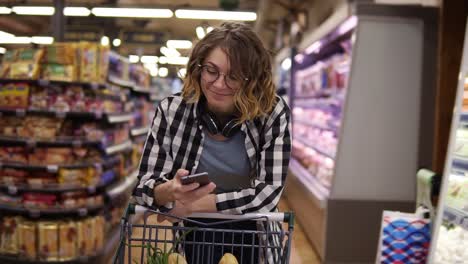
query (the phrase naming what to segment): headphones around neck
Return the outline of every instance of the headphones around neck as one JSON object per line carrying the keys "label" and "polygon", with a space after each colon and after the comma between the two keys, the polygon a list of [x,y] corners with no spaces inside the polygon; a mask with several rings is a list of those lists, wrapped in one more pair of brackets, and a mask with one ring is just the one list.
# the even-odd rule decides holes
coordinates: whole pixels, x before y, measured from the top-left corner
{"label": "headphones around neck", "polygon": [[221,134],[225,137],[230,138],[239,131],[241,126],[237,124],[235,118],[228,121],[223,127],[221,124],[213,113],[210,112],[205,109],[206,106],[204,102],[200,102],[199,105],[198,112],[200,120],[206,129],[212,134]]}

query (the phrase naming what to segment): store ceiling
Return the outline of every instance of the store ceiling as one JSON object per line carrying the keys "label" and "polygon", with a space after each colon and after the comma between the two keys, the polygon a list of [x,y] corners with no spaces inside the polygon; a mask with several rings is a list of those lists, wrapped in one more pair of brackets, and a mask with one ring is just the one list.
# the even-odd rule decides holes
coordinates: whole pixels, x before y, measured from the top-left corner
{"label": "store ceiling", "polygon": [[[122,38],[122,44],[117,50],[122,54],[158,55],[160,47],[169,39],[176,39],[197,40],[195,29],[201,25],[206,27],[219,25],[222,21],[212,20],[191,19],[165,18],[139,19],[131,18],[107,18],[90,16],[88,17],[66,17],[67,22],[66,27],[66,32],[93,32],[98,41],[101,36],[105,35],[111,38]],[[220,10],[219,0],[97,0],[92,1],[86,0],[66,0],[66,6],[81,6],[90,8],[99,6],[118,7],[161,8],[168,8],[173,10],[181,8],[190,9],[215,9]],[[51,16],[23,16],[11,15],[0,15],[0,30],[6,31],[19,36],[45,35],[52,36]],[[149,33],[158,36],[158,41],[146,44],[144,43],[132,43],[125,41],[125,33]],[[48,6],[52,6],[53,1],[49,0],[0,0],[0,6],[29,5]],[[254,0],[239,0],[239,6],[238,10],[247,11],[258,11],[260,1]],[[247,22],[253,26],[255,22]],[[181,50],[183,56],[187,52]],[[80,34],[73,34],[76,37]]]}

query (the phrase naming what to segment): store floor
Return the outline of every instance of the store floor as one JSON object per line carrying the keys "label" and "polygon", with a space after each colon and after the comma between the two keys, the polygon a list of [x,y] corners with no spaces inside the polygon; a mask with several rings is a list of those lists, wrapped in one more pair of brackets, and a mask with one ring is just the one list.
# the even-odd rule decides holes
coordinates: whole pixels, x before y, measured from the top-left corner
{"label": "store floor", "polygon": [[[290,262],[292,264],[298,264],[302,263],[311,264],[319,264],[320,261],[314,249],[304,233],[302,228],[300,224],[296,221],[293,235],[292,248]],[[141,248],[133,248],[131,254],[133,259],[135,260],[134,263],[139,263],[139,258],[141,255]],[[280,211],[289,211],[290,208],[286,200],[282,199],[279,204]],[[134,231],[133,238],[142,237],[141,229]],[[155,217],[151,216],[149,219],[149,225],[153,225],[156,224]],[[166,239],[171,239],[168,231]],[[169,222],[165,222],[164,225],[170,225]],[[158,237],[164,237],[160,235],[162,231],[160,231]],[[137,224],[142,224],[142,220]]]}

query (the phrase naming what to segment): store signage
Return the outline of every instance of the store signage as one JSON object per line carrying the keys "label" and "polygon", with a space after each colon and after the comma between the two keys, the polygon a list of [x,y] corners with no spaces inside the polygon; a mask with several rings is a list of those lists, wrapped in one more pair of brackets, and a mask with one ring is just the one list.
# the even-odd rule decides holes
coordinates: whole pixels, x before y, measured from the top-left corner
{"label": "store signage", "polygon": [[131,43],[155,44],[164,44],[165,37],[163,32],[124,32],[123,34],[123,38],[124,42]]}

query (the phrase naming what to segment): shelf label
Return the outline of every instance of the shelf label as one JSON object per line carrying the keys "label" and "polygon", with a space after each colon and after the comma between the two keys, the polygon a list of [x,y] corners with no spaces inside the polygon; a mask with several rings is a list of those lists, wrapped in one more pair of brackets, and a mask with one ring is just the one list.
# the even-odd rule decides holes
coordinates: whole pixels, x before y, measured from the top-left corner
{"label": "shelf label", "polygon": [[31,139],[27,139],[26,142],[26,144],[28,148],[35,148],[37,144],[37,142],[33,139],[29,138]]}
{"label": "shelf label", "polygon": [[103,112],[101,111],[96,111],[95,114],[95,116],[97,119],[101,119],[103,115]]}
{"label": "shelf label", "polygon": [[87,190],[89,194],[93,194],[96,193],[96,186],[89,186],[87,189]]}
{"label": "shelf label", "polygon": [[50,173],[56,173],[58,170],[58,165],[47,165],[47,171]]}
{"label": "shelf label", "polygon": [[26,114],[26,110],[24,109],[16,109],[15,112],[17,117],[24,117]]}
{"label": "shelf label", "polygon": [[94,165],[93,165],[96,170],[96,171],[101,172],[102,172],[103,168],[102,164],[98,163],[94,163]]}
{"label": "shelf label", "polygon": [[99,88],[99,84],[95,82],[92,82],[90,83],[91,89],[96,90],[100,89]]}
{"label": "shelf label", "polygon": [[28,210],[30,217],[35,218],[39,218],[41,214],[40,215],[40,210],[36,209],[30,209]]}
{"label": "shelf label", "polygon": [[10,195],[14,195],[17,194],[18,190],[16,186],[8,186],[8,192]]}
{"label": "shelf label", "polygon": [[83,142],[80,140],[73,140],[72,142],[72,146],[75,147],[79,148],[83,146]]}
{"label": "shelf label", "polygon": [[87,208],[79,208],[77,211],[79,216],[87,216],[88,212]]}
{"label": "shelf label", "polygon": [[41,86],[48,86],[50,85],[50,81],[46,79],[39,79],[38,81],[38,85]]}
{"label": "shelf label", "polygon": [[56,114],[56,117],[61,119],[65,118],[67,113],[62,111],[58,111],[54,114]]}

